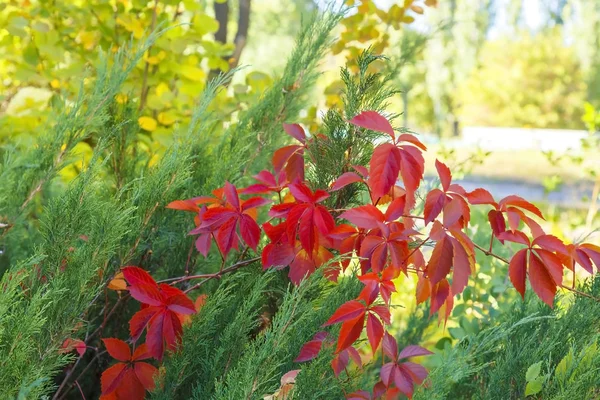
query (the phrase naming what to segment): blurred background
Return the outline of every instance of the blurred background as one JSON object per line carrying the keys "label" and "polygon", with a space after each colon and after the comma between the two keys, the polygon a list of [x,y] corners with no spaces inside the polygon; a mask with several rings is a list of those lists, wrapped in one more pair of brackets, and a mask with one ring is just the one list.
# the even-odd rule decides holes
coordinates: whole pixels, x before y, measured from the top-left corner
{"label": "blurred background", "polygon": [[[355,66],[360,51],[369,47],[389,59],[371,67],[391,76],[393,84],[402,92],[390,103],[390,111],[400,113],[399,125],[418,134],[428,146],[428,179],[433,182],[435,157],[445,161],[468,191],[483,185],[499,198],[514,193],[535,202],[546,216],[545,230],[570,242],[585,241],[600,244],[598,208],[600,181],[600,0],[403,0],[360,1],[290,0],[5,0],[0,3],[0,146],[32,146],[60,97],[72,98],[93,80],[88,70],[102,61],[103,55],[142,38],[153,29],[170,28],[161,36],[127,80],[117,101],[134,103],[140,112],[138,150],[148,153],[149,164],[155,163],[173,140],[173,131],[188,124],[194,101],[212,76],[241,65],[229,89],[220,93],[214,109],[225,127],[236,121],[237,113],[259,100],[266,87],[282,72],[304,17],[319,9],[350,7],[321,66],[321,74],[300,122],[313,134],[318,131],[322,111],[340,105],[341,83],[338,70],[345,65]],[[468,334],[476,334],[517,298],[515,291],[500,297],[509,287],[505,266],[478,256],[479,272],[456,306],[446,329],[419,317],[428,310],[394,320],[409,342],[431,341],[440,349]],[[93,137],[77,146],[77,158],[61,173],[65,182],[75,177],[88,158],[95,143]],[[487,217],[483,212],[474,218],[473,236],[487,242]],[[415,307],[410,281],[397,300],[407,308]]]}

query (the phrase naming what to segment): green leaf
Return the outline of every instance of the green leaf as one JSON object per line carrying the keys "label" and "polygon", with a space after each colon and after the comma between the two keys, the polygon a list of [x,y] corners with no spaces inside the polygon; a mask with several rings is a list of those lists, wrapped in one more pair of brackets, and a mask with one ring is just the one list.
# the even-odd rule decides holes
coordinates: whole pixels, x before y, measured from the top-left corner
{"label": "green leaf", "polygon": [[542,388],[543,384],[543,378],[541,377],[539,378],[534,380],[527,383],[525,394],[527,396],[534,395],[540,392]]}
{"label": "green leaf", "polygon": [[526,382],[530,382],[536,379],[539,375],[541,370],[541,366],[542,362],[539,362],[534,364],[529,367],[526,373]]}
{"label": "green leaf", "polygon": [[573,364],[574,358],[573,349],[571,348],[569,352],[558,364],[555,370],[554,374],[557,380],[564,383],[568,379],[567,373],[571,368]]}

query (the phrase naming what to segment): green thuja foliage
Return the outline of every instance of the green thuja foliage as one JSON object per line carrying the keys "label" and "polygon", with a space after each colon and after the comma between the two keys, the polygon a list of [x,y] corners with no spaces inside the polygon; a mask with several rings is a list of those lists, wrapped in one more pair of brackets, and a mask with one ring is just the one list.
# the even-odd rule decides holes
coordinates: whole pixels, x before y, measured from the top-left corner
{"label": "green thuja foliage", "polygon": [[[560,297],[555,308],[551,309],[532,294],[526,297],[526,301],[516,303],[510,313],[503,314],[495,326],[485,330],[474,337],[467,336],[456,345],[444,351],[437,361],[438,367],[431,369],[430,388],[420,390],[414,399],[521,399],[529,395],[545,399],[593,399],[599,395],[598,388],[600,384],[600,352],[598,348],[600,337],[600,305],[597,300],[581,296],[564,295]],[[600,293],[600,279],[590,279],[579,289],[597,298]],[[532,371],[536,369],[538,362],[540,373],[533,378]],[[532,381],[540,382],[528,385]]]}

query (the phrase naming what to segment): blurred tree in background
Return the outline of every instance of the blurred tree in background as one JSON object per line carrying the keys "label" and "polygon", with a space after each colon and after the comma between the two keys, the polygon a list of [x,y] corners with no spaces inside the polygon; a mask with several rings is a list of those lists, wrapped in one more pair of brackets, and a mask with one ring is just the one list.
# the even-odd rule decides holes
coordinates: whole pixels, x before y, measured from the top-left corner
{"label": "blurred tree in background", "polygon": [[561,44],[561,30],[557,27],[536,35],[522,32],[517,40],[506,38],[486,42],[482,50],[480,67],[465,81],[458,97],[461,107],[460,113],[465,124],[473,126],[492,126],[581,129],[583,125],[581,119],[583,112],[582,106],[586,99],[586,88],[581,69],[573,49]]}

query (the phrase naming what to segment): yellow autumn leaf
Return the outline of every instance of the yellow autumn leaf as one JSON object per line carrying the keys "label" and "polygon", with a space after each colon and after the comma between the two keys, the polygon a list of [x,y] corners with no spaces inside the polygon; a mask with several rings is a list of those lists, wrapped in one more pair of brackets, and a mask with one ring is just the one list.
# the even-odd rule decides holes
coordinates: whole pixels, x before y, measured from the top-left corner
{"label": "yellow autumn leaf", "polygon": [[181,65],[178,70],[179,74],[190,80],[194,81],[199,82],[204,80],[206,76],[205,72],[201,69],[197,67],[190,65]]}
{"label": "yellow autumn leaf", "polygon": [[165,83],[164,82],[160,82],[156,87],[155,91],[157,96],[160,97],[164,94],[170,92],[169,86]]}
{"label": "yellow autumn leaf", "polygon": [[156,65],[159,64],[160,60],[157,56],[149,56],[151,57],[146,57],[145,60],[148,64],[152,65]]}
{"label": "yellow autumn leaf", "polygon": [[162,112],[158,114],[157,118],[159,123],[165,126],[169,126],[175,123],[176,119],[175,115],[174,115],[170,112]]}
{"label": "yellow autumn leaf", "polygon": [[139,20],[128,17],[127,19],[121,18],[117,18],[117,23],[124,27],[127,31],[131,32],[136,39],[140,39],[144,33],[144,28]]}
{"label": "yellow autumn leaf", "polygon": [[120,104],[123,104],[127,102],[128,98],[128,96],[124,94],[118,93],[115,97],[116,102]]}
{"label": "yellow autumn leaf", "polygon": [[76,41],[81,44],[86,50],[92,50],[96,45],[96,34],[93,32],[81,31],[77,36]]}
{"label": "yellow autumn leaf", "polygon": [[109,283],[107,287],[109,289],[118,291],[127,290],[127,285],[122,272],[118,272],[114,277]]}
{"label": "yellow autumn leaf", "polygon": [[57,79],[53,79],[50,83],[50,85],[53,89],[57,89],[60,88],[60,83]]}
{"label": "yellow autumn leaf", "polygon": [[157,122],[154,118],[148,117],[140,117],[138,120],[139,127],[146,131],[152,132],[152,131],[156,130],[157,126]]}

